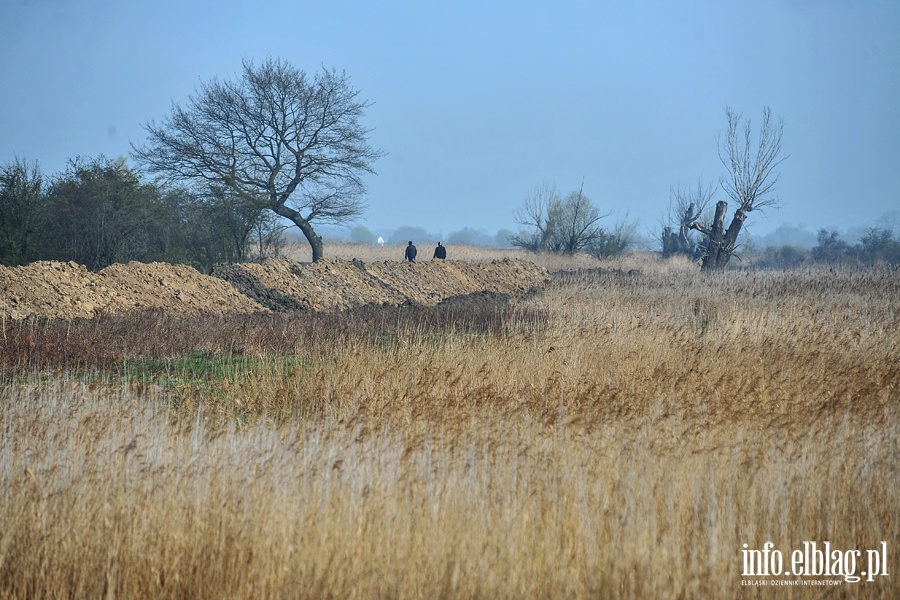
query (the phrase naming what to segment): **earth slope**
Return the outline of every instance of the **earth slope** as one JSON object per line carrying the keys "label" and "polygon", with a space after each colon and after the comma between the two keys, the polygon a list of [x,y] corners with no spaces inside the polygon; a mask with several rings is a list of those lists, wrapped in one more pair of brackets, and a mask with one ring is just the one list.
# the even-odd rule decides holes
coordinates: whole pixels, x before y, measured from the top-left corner
{"label": "earth slope", "polygon": [[407,303],[434,305],[448,298],[482,292],[495,292],[517,297],[549,280],[548,271],[527,261],[508,259],[478,264],[459,261],[436,261],[409,263],[389,261],[373,263],[328,259],[315,263],[300,263],[279,259],[264,262],[217,266],[211,275],[205,275],[188,266],[162,263],[139,263],[115,264],[95,274],[77,263],[39,262],[16,268],[0,267],[0,318],[17,320],[32,316],[67,320],[135,310],[160,309],[188,315],[204,313],[225,314],[302,310],[339,310],[367,304],[397,305]]}

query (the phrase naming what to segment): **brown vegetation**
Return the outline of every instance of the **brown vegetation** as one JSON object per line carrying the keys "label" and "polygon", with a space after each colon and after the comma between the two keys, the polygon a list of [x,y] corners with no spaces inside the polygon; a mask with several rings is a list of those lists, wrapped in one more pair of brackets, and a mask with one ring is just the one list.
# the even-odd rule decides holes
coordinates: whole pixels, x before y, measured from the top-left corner
{"label": "brown vegetation", "polygon": [[[900,277],[896,271],[712,274],[686,282],[682,272],[642,265],[642,275],[574,269],[541,292],[524,297],[485,293],[427,306],[365,306],[345,311],[187,317],[157,312],[68,322],[6,322],[0,338],[0,360],[6,378],[0,400],[0,597],[391,597],[521,598],[526,597],[898,597],[896,550],[900,528],[900,390]],[[771,542],[786,553],[810,540],[847,550],[889,544],[891,577],[837,586],[768,590],[741,586],[741,548]]]}

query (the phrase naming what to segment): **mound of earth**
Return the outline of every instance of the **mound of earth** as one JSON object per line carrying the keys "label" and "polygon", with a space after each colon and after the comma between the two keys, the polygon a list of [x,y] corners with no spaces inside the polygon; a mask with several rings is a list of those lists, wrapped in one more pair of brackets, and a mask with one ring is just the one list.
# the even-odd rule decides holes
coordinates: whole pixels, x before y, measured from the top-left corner
{"label": "mound of earth", "polygon": [[433,306],[449,298],[485,292],[518,297],[550,280],[548,270],[526,261],[507,259],[478,264],[459,261],[399,262],[368,263],[335,259],[303,264],[281,259],[263,262],[216,266],[211,275],[205,275],[188,266],[162,263],[141,263],[115,264],[95,274],[75,263],[39,262],[16,268],[0,267],[0,318],[23,319],[31,316],[67,320],[132,310],[161,309],[187,315],[206,313],[227,314],[275,311],[338,310],[367,305],[394,305],[411,304]]}
{"label": "mound of earth", "polygon": [[267,312],[264,307],[236,290],[226,282],[218,278],[202,274],[190,266],[161,263],[145,263],[131,262],[126,264],[114,264],[98,272],[104,281],[119,294],[120,303],[124,309],[166,309],[182,314],[198,314],[202,313],[225,314]]}
{"label": "mound of earth", "polygon": [[407,299],[401,292],[395,291],[369,275],[360,261],[350,261],[335,259],[323,259],[315,263],[298,263],[283,259],[274,259],[259,263],[249,263],[218,265],[213,269],[213,275],[229,282],[242,293],[274,311],[293,310],[340,310],[366,304],[401,304]]}
{"label": "mound of earth", "polygon": [[184,314],[214,313],[225,314],[263,312],[267,309],[238,292],[226,282],[200,273],[189,266],[160,263],[133,263],[113,265],[97,273],[90,272],[84,266],[71,262],[67,263],[43,261],[16,268],[0,267],[0,317],[18,320],[32,316],[66,320],[84,318],[136,309],[163,309]]}
{"label": "mound of earth", "polygon": [[272,260],[259,264],[220,265],[212,273],[228,281],[244,294],[272,310],[341,310],[369,304],[417,304],[432,307],[447,298],[484,291],[501,293],[519,297],[535,287],[543,285],[550,279],[548,271],[529,262],[507,259],[480,264],[457,261],[433,261],[414,263],[389,261],[372,263],[334,259],[324,259],[316,263],[300,264],[285,260]]}
{"label": "mound of earth", "polygon": [[22,319],[32,315],[50,318],[67,320],[78,317],[91,317],[117,305],[119,301],[117,292],[107,286],[100,275],[90,272],[82,265],[72,262],[67,263],[46,261],[40,261],[21,267],[11,268],[0,266],[0,318]]}

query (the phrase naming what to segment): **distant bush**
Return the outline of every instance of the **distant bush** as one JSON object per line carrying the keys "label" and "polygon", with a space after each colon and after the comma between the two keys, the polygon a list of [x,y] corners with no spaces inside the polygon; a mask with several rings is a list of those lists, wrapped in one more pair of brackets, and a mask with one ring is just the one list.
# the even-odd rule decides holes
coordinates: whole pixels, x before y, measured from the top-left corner
{"label": "distant bush", "polygon": [[785,269],[796,268],[810,263],[812,260],[811,251],[790,245],[782,245],[780,246],[772,246],[766,247],[758,257],[753,261],[753,265],[758,268],[777,269]]}
{"label": "distant bush", "polygon": [[376,244],[377,238],[374,233],[370,231],[366,226],[359,225],[352,228],[350,232],[350,238],[352,242],[366,244]]}

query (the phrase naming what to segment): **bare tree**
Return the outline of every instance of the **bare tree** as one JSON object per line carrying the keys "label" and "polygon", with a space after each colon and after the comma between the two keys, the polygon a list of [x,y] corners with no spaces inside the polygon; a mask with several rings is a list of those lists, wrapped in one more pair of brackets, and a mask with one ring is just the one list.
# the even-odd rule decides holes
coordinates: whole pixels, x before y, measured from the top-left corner
{"label": "bare tree", "polygon": [[599,210],[588,197],[583,195],[583,187],[577,192],[572,192],[560,203],[554,207],[552,221],[555,225],[555,250],[570,254],[574,254],[586,248],[605,233],[598,223],[602,219],[606,217],[611,213],[601,214]]}
{"label": "bare tree", "polygon": [[725,194],[738,205],[726,230],[724,224],[727,202],[721,201],[717,202],[712,223],[708,226],[695,221],[690,227],[701,232],[707,239],[702,261],[702,270],[719,270],[724,268],[735,251],[738,236],[749,213],[778,204],[778,199],[773,193],[780,176],[774,169],[787,157],[781,156],[782,144],[783,121],[773,122],[769,107],[764,109],[763,121],[756,140],[754,140],[750,120],[742,122],[742,117],[729,107],[726,111],[728,130],[726,137],[718,140],[720,159],[727,170],[727,175],[722,177],[720,184]]}
{"label": "bare tree", "polygon": [[597,223],[610,214],[602,214],[590,199],[583,194],[583,189],[568,194],[565,198],[561,197],[555,187],[542,183],[527,195],[522,208],[514,212],[514,217],[518,223],[530,228],[512,236],[509,241],[513,245],[531,251],[548,251],[572,254],[589,248],[608,233]]}
{"label": "bare tree", "polygon": [[702,179],[698,179],[696,190],[680,186],[670,188],[670,200],[667,223],[664,227],[661,238],[663,258],[667,258],[679,254],[694,257],[698,252],[698,244],[693,235],[692,225],[700,220],[707,209],[714,195],[714,188],[711,184],[704,186]]}
{"label": "bare tree", "polygon": [[551,207],[558,205],[562,199],[555,185],[542,183],[527,194],[522,208],[514,211],[513,215],[516,223],[529,228],[511,236],[509,241],[514,246],[535,252],[549,248],[555,226],[551,220],[553,216]]}
{"label": "bare tree", "polygon": [[268,209],[296,224],[310,244],[314,262],[323,256],[323,240],[313,229],[313,221],[341,224],[360,216],[366,207],[362,199],[365,189],[363,174],[374,173],[371,164],[384,154],[368,145],[367,135],[371,132],[359,123],[370,104],[360,99],[346,74],[324,69],[311,78],[285,61],[268,59],[258,67],[245,59],[241,78],[236,81],[212,81],[201,85],[198,95],[190,97],[185,107],[174,105],[171,114],[158,125],[152,122],[144,126],[150,137],[146,146],[133,148],[134,157],[151,171],[173,178],[227,187],[249,205]]}

